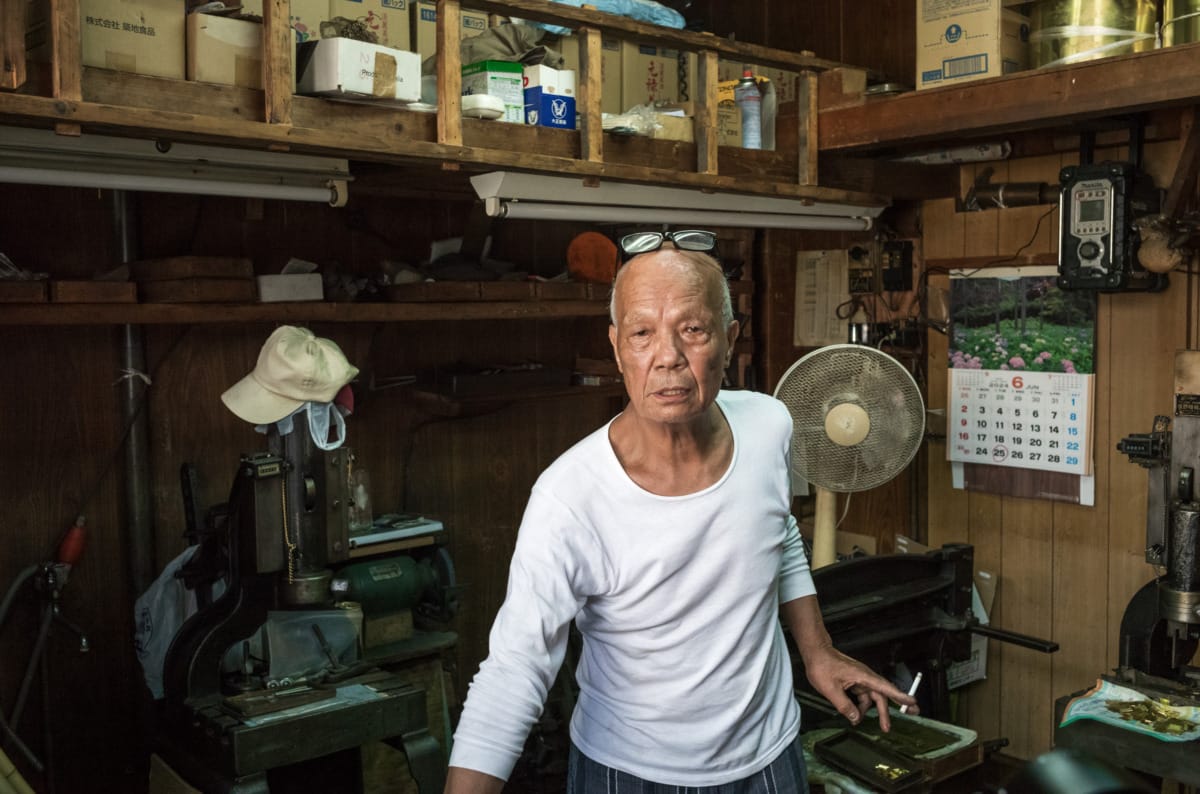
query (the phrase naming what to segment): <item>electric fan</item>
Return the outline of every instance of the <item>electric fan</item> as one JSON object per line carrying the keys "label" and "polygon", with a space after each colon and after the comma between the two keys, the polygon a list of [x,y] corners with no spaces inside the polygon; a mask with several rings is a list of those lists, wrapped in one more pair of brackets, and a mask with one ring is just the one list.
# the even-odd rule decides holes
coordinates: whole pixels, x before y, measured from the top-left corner
{"label": "electric fan", "polygon": [[791,462],[793,472],[816,486],[816,507],[812,565],[813,569],[835,562],[835,492],[846,493],[870,489],[892,480],[912,460],[922,441],[925,423],[924,403],[913,376],[894,358],[872,347],[841,343],[817,349],[796,361],[782,377],[773,395],[786,405],[794,421]]}

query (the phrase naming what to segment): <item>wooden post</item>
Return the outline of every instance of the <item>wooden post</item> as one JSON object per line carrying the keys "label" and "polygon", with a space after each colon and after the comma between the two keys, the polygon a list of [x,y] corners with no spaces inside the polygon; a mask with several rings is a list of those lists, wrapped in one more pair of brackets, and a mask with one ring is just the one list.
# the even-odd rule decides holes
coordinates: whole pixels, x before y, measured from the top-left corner
{"label": "wooden post", "polygon": [[287,125],[292,124],[292,100],[296,76],[294,68],[296,48],[295,35],[290,26],[290,0],[265,0],[263,7],[263,60],[264,116],[267,123]]}
{"label": "wooden post", "polygon": [[581,158],[588,161],[599,162],[603,161],[603,139],[601,106],[602,100],[602,71],[601,32],[595,28],[583,27],[578,30],[580,41],[580,68],[577,109],[581,119],[580,139],[581,149]]}
{"label": "wooden post", "polygon": [[437,142],[444,145],[463,146],[461,104],[462,85],[461,40],[461,8],[459,0],[437,0],[437,16],[436,29],[437,51],[436,55],[438,99],[437,126]]}
{"label": "wooden post", "polygon": [[[52,62],[52,88],[54,98],[77,103],[82,100],[82,78],[80,20],[79,0],[51,0]],[[55,127],[57,134],[75,136],[82,134],[79,124],[57,123]]]}
{"label": "wooden post", "polygon": [[1194,186],[1200,159],[1200,113],[1197,106],[1182,110],[1180,116],[1180,133],[1183,142],[1174,174],[1163,203],[1162,214],[1168,218],[1173,218],[1181,207]]}
{"label": "wooden post", "polygon": [[26,79],[25,38],[27,0],[0,0],[0,59],[3,65],[3,72],[0,76],[0,88],[15,89],[23,85]]}
{"label": "wooden post", "polygon": [[816,72],[806,70],[801,72],[797,84],[797,96],[798,108],[801,115],[799,122],[798,170],[798,184],[806,186],[818,186],[818,81]]}
{"label": "wooden post", "polygon": [[718,174],[718,89],[717,85],[718,61],[717,52],[710,50],[705,50],[698,53],[697,62],[697,80],[698,84],[694,104],[694,137],[696,146],[697,172],[703,174]]}

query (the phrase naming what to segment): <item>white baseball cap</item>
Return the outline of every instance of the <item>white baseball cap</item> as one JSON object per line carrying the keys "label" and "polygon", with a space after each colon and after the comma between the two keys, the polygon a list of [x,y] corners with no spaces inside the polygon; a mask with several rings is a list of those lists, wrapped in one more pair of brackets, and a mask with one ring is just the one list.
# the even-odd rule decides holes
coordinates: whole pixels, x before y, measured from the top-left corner
{"label": "white baseball cap", "polygon": [[221,399],[228,408],[241,419],[254,424],[271,424],[287,416],[306,402],[326,403],[333,401],[339,390],[358,374],[358,369],[350,364],[337,344],[330,340],[316,337],[309,329],[292,326],[281,326],[272,333],[260,351],[255,369],[223,393]]}

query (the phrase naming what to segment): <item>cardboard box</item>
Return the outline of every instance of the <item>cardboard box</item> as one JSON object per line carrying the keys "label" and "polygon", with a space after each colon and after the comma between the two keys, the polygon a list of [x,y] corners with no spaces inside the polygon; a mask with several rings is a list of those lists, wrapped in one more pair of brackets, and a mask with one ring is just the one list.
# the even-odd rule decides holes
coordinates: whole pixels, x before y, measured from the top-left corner
{"label": "cardboard box", "polygon": [[[422,61],[435,54],[437,50],[436,33],[436,3],[423,1],[410,3],[411,11],[412,48],[419,54]],[[488,29],[488,14],[463,8],[461,12],[462,24],[461,37],[466,38],[477,36]]]}
{"label": "cardboard box", "polygon": [[262,89],[262,26],[260,22],[200,13],[189,14],[186,25],[187,53],[187,80],[238,86],[254,89]]}
{"label": "cardboard box", "polygon": [[520,63],[490,60],[477,62],[462,66],[462,95],[485,94],[500,98],[505,104],[505,112],[500,121],[525,124],[523,81],[523,69]]}
{"label": "cardboard box", "polygon": [[294,273],[292,274],[277,274],[257,276],[258,300],[263,303],[274,302],[323,301],[323,285],[321,273]]}
{"label": "cardboard box", "polygon": [[678,50],[628,42],[623,42],[621,52],[621,68],[622,76],[621,103],[623,111],[641,105],[654,105],[679,102],[679,79]]}
{"label": "cardboard box", "polygon": [[[621,41],[610,38],[601,38],[601,72],[602,86],[601,113],[618,114],[624,111],[621,94],[622,82]],[[564,58],[564,69],[571,70],[580,75],[579,38],[573,35],[565,35],[558,40],[557,45],[552,44]]]}
{"label": "cardboard box", "polygon": [[576,76],[572,70],[557,70],[542,65],[524,66],[523,75],[524,109],[526,124],[572,130],[576,128],[576,100],[575,96]]}
{"label": "cardboard box", "polygon": [[916,89],[921,89],[959,83],[1016,72],[1028,67],[1029,19],[1006,6],[1015,5],[1011,0],[917,0],[917,43]]}
{"label": "cardboard box", "polygon": [[[296,35],[296,43],[316,40],[320,38],[320,23],[329,19],[330,13],[329,0],[291,0],[289,16],[290,25]],[[260,14],[262,0],[254,0],[259,6]]]}
{"label": "cardboard box", "polygon": [[176,79],[185,79],[185,6],[175,0],[81,0],[80,13],[83,65]]}
{"label": "cardboard box", "polygon": [[420,58],[414,53],[344,38],[335,38],[304,42],[299,45],[297,57],[297,93],[330,96],[367,98],[377,100],[389,100],[402,103],[412,102],[420,99]]}
{"label": "cardboard box", "polygon": [[409,4],[408,0],[329,0],[329,18],[340,16],[361,22],[375,35],[378,43],[394,49],[409,51],[413,50]]}

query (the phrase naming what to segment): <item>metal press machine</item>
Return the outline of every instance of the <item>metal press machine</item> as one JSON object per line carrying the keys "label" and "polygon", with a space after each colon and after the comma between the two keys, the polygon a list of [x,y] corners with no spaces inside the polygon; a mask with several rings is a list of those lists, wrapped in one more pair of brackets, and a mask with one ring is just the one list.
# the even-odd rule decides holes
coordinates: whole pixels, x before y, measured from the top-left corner
{"label": "metal press machine", "polygon": [[[1196,480],[1200,465],[1200,351],[1188,350],[1175,352],[1173,416],[1156,416],[1151,433],[1131,435],[1118,442],[1117,449],[1149,471],[1145,561],[1155,568],[1156,576],[1133,595],[1124,613],[1120,629],[1119,664],[1113,674],[1101,677],[1141,692],[1154,700],[1180,706],[1200,706],[1200,669],[1192,665],[1200,640],[1200,498]],[[1055,746],[1077,748],[1150,775],[1200,786],[1200,742],[1167,742],[1095,721],[1081,720],[1055,730]],[[1056,701],[1056,724],[1060,723],[1063,712],[1074,694]]]}
{"label": "metal press machine", "polygon": [[[266,452],[242,456],[227,504],[210,512],[196,552],[181,577],[197,591],[200,608],[178,631],[164,663],[164,695],[156,751],[187,782],[205,792],[259,792],[287,790],[284,771],[321,759],[301,776],[300,790],[353,791],[362,783],[357,749],[368,742],[385,741],[406,753],[411,774],[422,793],[441,791],[446,770],[443,750],[429,732],[424,690],[358,656],[340,657],[325,637],[318,619],[311,620],[310,646],[329,660],[320,672],[292,682],[269,681],[260,658],[248,651],[239,670],[229,671],[228,650],[243,645],[274,615],[304,614],[321,618],[337,612],[335,593],[344,598],[347,584],[333,570],[351,558],[349,468],[354,458],[352,450],[320,451],[306,432],[280,433],[270,430]],[[455,593],[445,567],[407,559],[403,570],[410,574],[402,582],[409,589],[395,598],[372,594],[374,602],[431,601],[437,609],[448,610]],[[316,782],[312,775],[340,768],[338,789]],[[209,588],[222,579],[225,591],[213,599]],[[310,624],[302,617],[301,636]]]}

